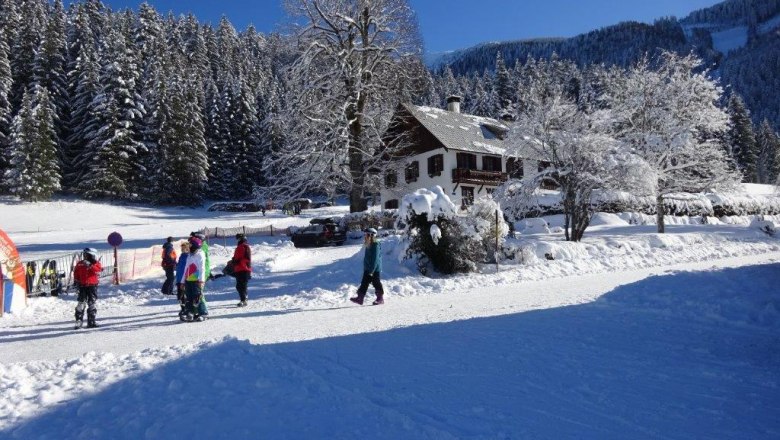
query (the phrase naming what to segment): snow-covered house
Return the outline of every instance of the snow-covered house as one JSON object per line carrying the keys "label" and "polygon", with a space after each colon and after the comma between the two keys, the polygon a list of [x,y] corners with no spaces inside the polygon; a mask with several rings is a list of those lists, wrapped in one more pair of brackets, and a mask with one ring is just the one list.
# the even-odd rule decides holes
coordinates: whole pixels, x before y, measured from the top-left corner
{"label": "snow-covered house", "polygon": [[399,149],[390,159],[392,163],[383,177],[380,194],[383,207],[387,209],[397,208],[402,196],[421,188],[430,188],[436,185],[441,186],[456,204],[463,206],[470,204],[476,197],[490,193],[510,177],[519,178],[536,172],[540,164],[537,160],[526,160],[507,157],[504,142],[509,127],[499,120],[460,113],[460,97],[454,96],[448,98],[447,110],[401,103],[393,116],[393,122],[385,137],[390,142],[398,142]]}

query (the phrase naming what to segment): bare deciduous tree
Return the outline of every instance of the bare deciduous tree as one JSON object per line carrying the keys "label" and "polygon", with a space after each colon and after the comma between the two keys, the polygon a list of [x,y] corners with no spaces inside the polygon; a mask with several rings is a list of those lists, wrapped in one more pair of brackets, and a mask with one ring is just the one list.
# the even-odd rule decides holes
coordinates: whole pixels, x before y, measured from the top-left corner
{"label": "bare deciduous tree", "polygon": [[419,82],[409,77],[424,70],[409,68],[419,63],[421,46],[415,15],[405,0],[288,0],[287,7],[298,27],[297,40],[301,53],[290,69],[288,77],[286,108],[276,116],[285,131],[285,143],[277,148],[265,163],[264,170],[275,184],[266,190],[276,197],[289,197],[312,192],[331,193],[335,191],[349,193],[351,212],[366,210],[364,191],[368,176],[380,169],[384,154],[382,136],[398,101],[409,94],[404,88]]}
{"label": "bare deciduous tree", "polygon": [[722,88],[701,69],[701,60],[693,55],[683,57],[667,52],[658,60],[658,68],[652,68],[648,60],[642,61],[628,71],[624,78],[616,83],[607,99],[612,114],[609,123],[614,136],[631,147],[632,152],[643,158],[650,169],[647,175],[657,201],[657,216],[658,232],[664,232],[664,196],[676,192],[698,192],[732,184],[739,180],[729,168],[726,150],[720,139],[728,126],[728,115],[717,104],[722,94]]}

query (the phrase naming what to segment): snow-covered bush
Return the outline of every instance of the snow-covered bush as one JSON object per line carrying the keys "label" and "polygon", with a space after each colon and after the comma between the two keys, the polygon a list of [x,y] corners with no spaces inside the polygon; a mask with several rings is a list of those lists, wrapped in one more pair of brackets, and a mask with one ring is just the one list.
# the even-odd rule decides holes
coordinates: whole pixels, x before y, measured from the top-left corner
{"label": "snow-covered bush", "polygon": [[438,185],[430,190],[420,189],[404,196],[398,211],[398,221],[405,226],[404,233],[408,241],[408,245],[405,255],[406,259],[414,258],[421,273],[426,274],[431,269],[444,274],[475,271],[478,263],[486,262],[486,252],[480,232],[484,232],[490,228],[483,219],[457,216],[457,208]]}
{"label": "snow-covered bush", "polygon": [[[773,195],[737,194],[731,193],[680,193],[669,193],[663,197],[663,203],[666,214],[673,216],[717,216],[774,215],[780,214],[780,197]],[[511,220],[517,221],[527,218],[561,214],[563,209],[559,192],[539,189],[528,191],[523,190],[524,181],[510,181],[498,188],[493,195]],[[654,197],[635,196],[625,191],[594,191],[591,204],[593,212],[620,213],[634,213],[648,215],[657,215],[657,203]]]}
{"label": "snow-covered bush", "polygon": [[777,232],[777,228],[772,221],[764,220],[756,218],[752,220],[749,226],[752,229],[757,229],[771,236],[775,236]]}
{"label": "snow-covered bush", "polygon": [[488,257],[488,262],[495,262],[495,254],[498,250],[502,246],[509,231],[509,226],[504,220],[504,215],[499,204],[491,198],[479,198],[469,207],[467,220],[473,227],[482,240],[482,244]]}
{"label": "snow-covered bush", "polygon": [[540,218],[531,218],[521,221],[521,234],[549,234],[551,231],[548,224],[544,219]]}
{"label": "snow-covered bush", "polygon": [[493,193],[493,197],[499,204],[504,212],[510,220],[517,221],[525,218],[561,214],[563,210],[559,191],[545,190],[537,188],[535,183],[530,180],[520,180],[512,179],[499,186]]}

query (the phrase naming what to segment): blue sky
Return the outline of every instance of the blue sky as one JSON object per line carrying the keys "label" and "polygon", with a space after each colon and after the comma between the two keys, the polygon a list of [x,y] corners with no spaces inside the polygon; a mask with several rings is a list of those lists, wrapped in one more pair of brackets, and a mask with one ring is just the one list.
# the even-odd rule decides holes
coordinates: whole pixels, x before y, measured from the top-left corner
{"label": "blue sky", "polygon": [[[710,6],[720,1],[712,0],[409,0],[417,13],[427,52],[438,52],[468,47],[482,42],[511,40],[542,37],[568,37],[627,20],[650,22],[659,17],[673,15],[681,18],[694,10]],[[262,32],[272,32],[285,17],[279,0],[146,0],[159,11],[166,13],[170,10],[177,14],[192,12],[203,22],[217,23],[224,13],[240,31],[251,23]],[[102,0],[114,9],[136,8],[143,0]]]}

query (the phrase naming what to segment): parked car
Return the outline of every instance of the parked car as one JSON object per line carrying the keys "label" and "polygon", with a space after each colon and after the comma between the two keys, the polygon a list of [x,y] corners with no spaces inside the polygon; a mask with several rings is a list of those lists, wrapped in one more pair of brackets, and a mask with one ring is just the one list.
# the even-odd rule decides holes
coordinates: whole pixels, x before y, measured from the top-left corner
{"label": "parked car", "polygon": [[292,233],[291,239],[295,247],[320,247],[334,245],[343,245],[347,240],[346,232],[333,218],[315,218],[310,221],[310,225],[304,228],[299,229]]}
{"label": "parked car", "polygon": [[242,202],[218,202],[214,203],[208,207],[207,211],[234,212],[258,212],[264,210],[264,207],[260,204],[256,202]]}

